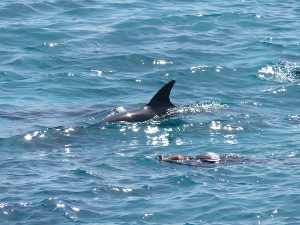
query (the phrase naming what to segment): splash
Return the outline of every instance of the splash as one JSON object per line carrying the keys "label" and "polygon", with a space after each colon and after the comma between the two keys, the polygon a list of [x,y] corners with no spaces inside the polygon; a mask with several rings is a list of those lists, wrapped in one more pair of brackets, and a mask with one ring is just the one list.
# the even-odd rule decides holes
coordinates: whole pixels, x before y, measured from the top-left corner
{"label": "splash", "polygon": [[227,105],[221,102],[217,101],[212,101],[208,102],[205,102],[189,104],[189,105],[182,106],[176,109],[178,113],[182,113],[180,114],[186,113],[195,114],[205,112],[214,112],[218,111],[227,107]]}
{"label": "splash", "polygon": [[277,60],[276,64],[272,65],[268,65],[264,67],[259,70],[259,74],[257,76],[259,79],[268,81],[272,82],[287,83],[295,81],[297,79],[299,79],[299,75],[297,73],[300,69],[300,63],[296,62],[292,62],[283,60]]}

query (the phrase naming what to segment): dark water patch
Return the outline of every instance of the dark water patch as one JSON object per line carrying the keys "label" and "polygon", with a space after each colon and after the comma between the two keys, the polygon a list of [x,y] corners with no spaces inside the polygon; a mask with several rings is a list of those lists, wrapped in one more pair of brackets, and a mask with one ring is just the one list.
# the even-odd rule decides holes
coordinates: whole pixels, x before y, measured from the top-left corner
{"label": "dark water patch", "polygon": [[36,10],[40,12],[46,13],[49,14],[49,12],[57,11],[58,9],[58,8],[53,6],[56,6],[51,3],[46,1],[43,2],[39,3],[40,2],[30,4],[30,6],[34,8]]}
{"label": "dark water patch", "polygon": [[52,2],[46,2],[49,4],[53,6],[59,7],[60,8],[62,7],[64,9],[69,9],[78,8],[82,7],[82,5],[75,2],[65,1],[56,1]]}
{"label": "dark water patch", "polygon": [[34,44],[41,45],[48,42],[50,47],[55,47],[59,43],[71,38],[71,37],[70,33],[66,32],[59,32],[52,29],[44,28],[46,27],[41,27],[33,26],[29,27],[26,25],[19,24],[21,25],[16,25],[8,27],[10,28],[5,28],[6,32],[6,36],[5,36],[1,38],[5,40],[4,44],[8,44],[16,49],[20,52],[21,52],[28,47],[32,46]]}
{"label": "dark water patch", "polygon": [[94,15],[98,17],[99,14],[102,15],[107,13],[107,10],[104,9],[100,10],[99,8],[87,7],[79,7],[81,8],[76,8],[66,11],[62,12],[61,16],[72,16],[75,21],[77,19],[75,18],[80,18],[81,20],[85,17],[88,18],[91,16],[89,15]]}
{"label": "dark water patch", "polygon": [[8,63],[8,65],[16,67],[21,67],[25,69],[35,69],[35,67],[39,69],[46,69],[50,68],[50,65],[47,63],[43,61],[36,60],[31,57],[26,57],[28,58],[17,59],[10,63]]}
{"label": "dark water patch", "polygon": [[15,3],[11,4],[6,7],[8,11],[9,10],[13,12],[18,12],[19,14],[29,16],[27,15],[36,14],[37,12],[37,11],[29,5],[20,3]]}
{"label": "dark water patch", "polygon": [[0,17],[3,18],[7,19],[8,18],[15,18],[20,16],[22,15],[14,10],[6,9],[1,9],[0,12]]}

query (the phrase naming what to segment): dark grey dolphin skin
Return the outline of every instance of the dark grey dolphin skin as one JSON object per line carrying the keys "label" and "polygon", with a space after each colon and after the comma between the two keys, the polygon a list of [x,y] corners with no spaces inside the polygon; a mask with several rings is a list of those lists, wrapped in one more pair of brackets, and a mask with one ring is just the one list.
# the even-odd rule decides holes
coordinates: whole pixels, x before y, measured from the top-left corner
{"label": "dark grey dolphin skin", "polygon": [[99,123],[105,123],[126,122],[143,122],[152,119],[156,116],[160,116],[165,114],[168,110],[169,109],[177,107],[171,103],[169,97],[173,86],[176,81],[172,80],[160,89],[154,96],[151,100],[149,100],[151,101],[141,108],[134,110],[115,114],[98,122]]}

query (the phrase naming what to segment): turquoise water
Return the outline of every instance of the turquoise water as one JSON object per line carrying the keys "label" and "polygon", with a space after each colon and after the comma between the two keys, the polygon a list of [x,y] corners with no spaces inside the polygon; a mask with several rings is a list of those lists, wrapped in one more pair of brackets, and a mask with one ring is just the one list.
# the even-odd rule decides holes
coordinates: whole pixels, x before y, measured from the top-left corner
{"label": "turquoise water", "polygon": [[[300,39],[299,4],[297,0],[281,1],[257,1],[253,0],[229,1],[111,1],[83,0],[61,1],[56,0],[42,1],[19,0],[15,2],[2,0],[0,6],[0,146],[1,151],[0,224],[183,224],[299,224],[300,191],[299,156],[300,133],[299,94],[300,82],[295,72],[300,70]],[[102,125],[97,122],[113,113],[137,108],[148,102],[161,86],[173,79],[177,81],[171,93],[171,99],[181,113],[176,117],[154,122]],[[222,153],[233,152],[257,159],[245,164],[222,164],[211,167],[201,167],[172,164],[158,160],[158,156],[171,154],[194,155],[207,151]]]}

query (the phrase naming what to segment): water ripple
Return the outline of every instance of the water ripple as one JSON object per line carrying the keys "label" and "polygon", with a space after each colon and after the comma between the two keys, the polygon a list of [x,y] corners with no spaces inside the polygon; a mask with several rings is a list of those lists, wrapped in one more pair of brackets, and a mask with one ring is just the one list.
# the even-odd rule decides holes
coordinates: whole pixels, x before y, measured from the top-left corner
{"label": "water ripple", "polygon": [[[299,223],[299,117],[299,11],[298,2],[294,0],[284,1],[196,1],[102,1],[88,0],[14,1],[2,0],[0,4],[1,33],[0,40],[0,147],[1,153],[0,224],[56,224],[79,223],[144,224],[295,224]],[[127,124],[96,124],[102,119],[115,113],[140,107],[145,104],[162,85],[173,79],[177,81],[171,95],[171,101],[179,108],[159,120]],[[221,154],[231,152],[248,156],[250,161],[211,166],[181,165],[162,162],[157,156],[171,154],[194,155],[209,151]]]}

